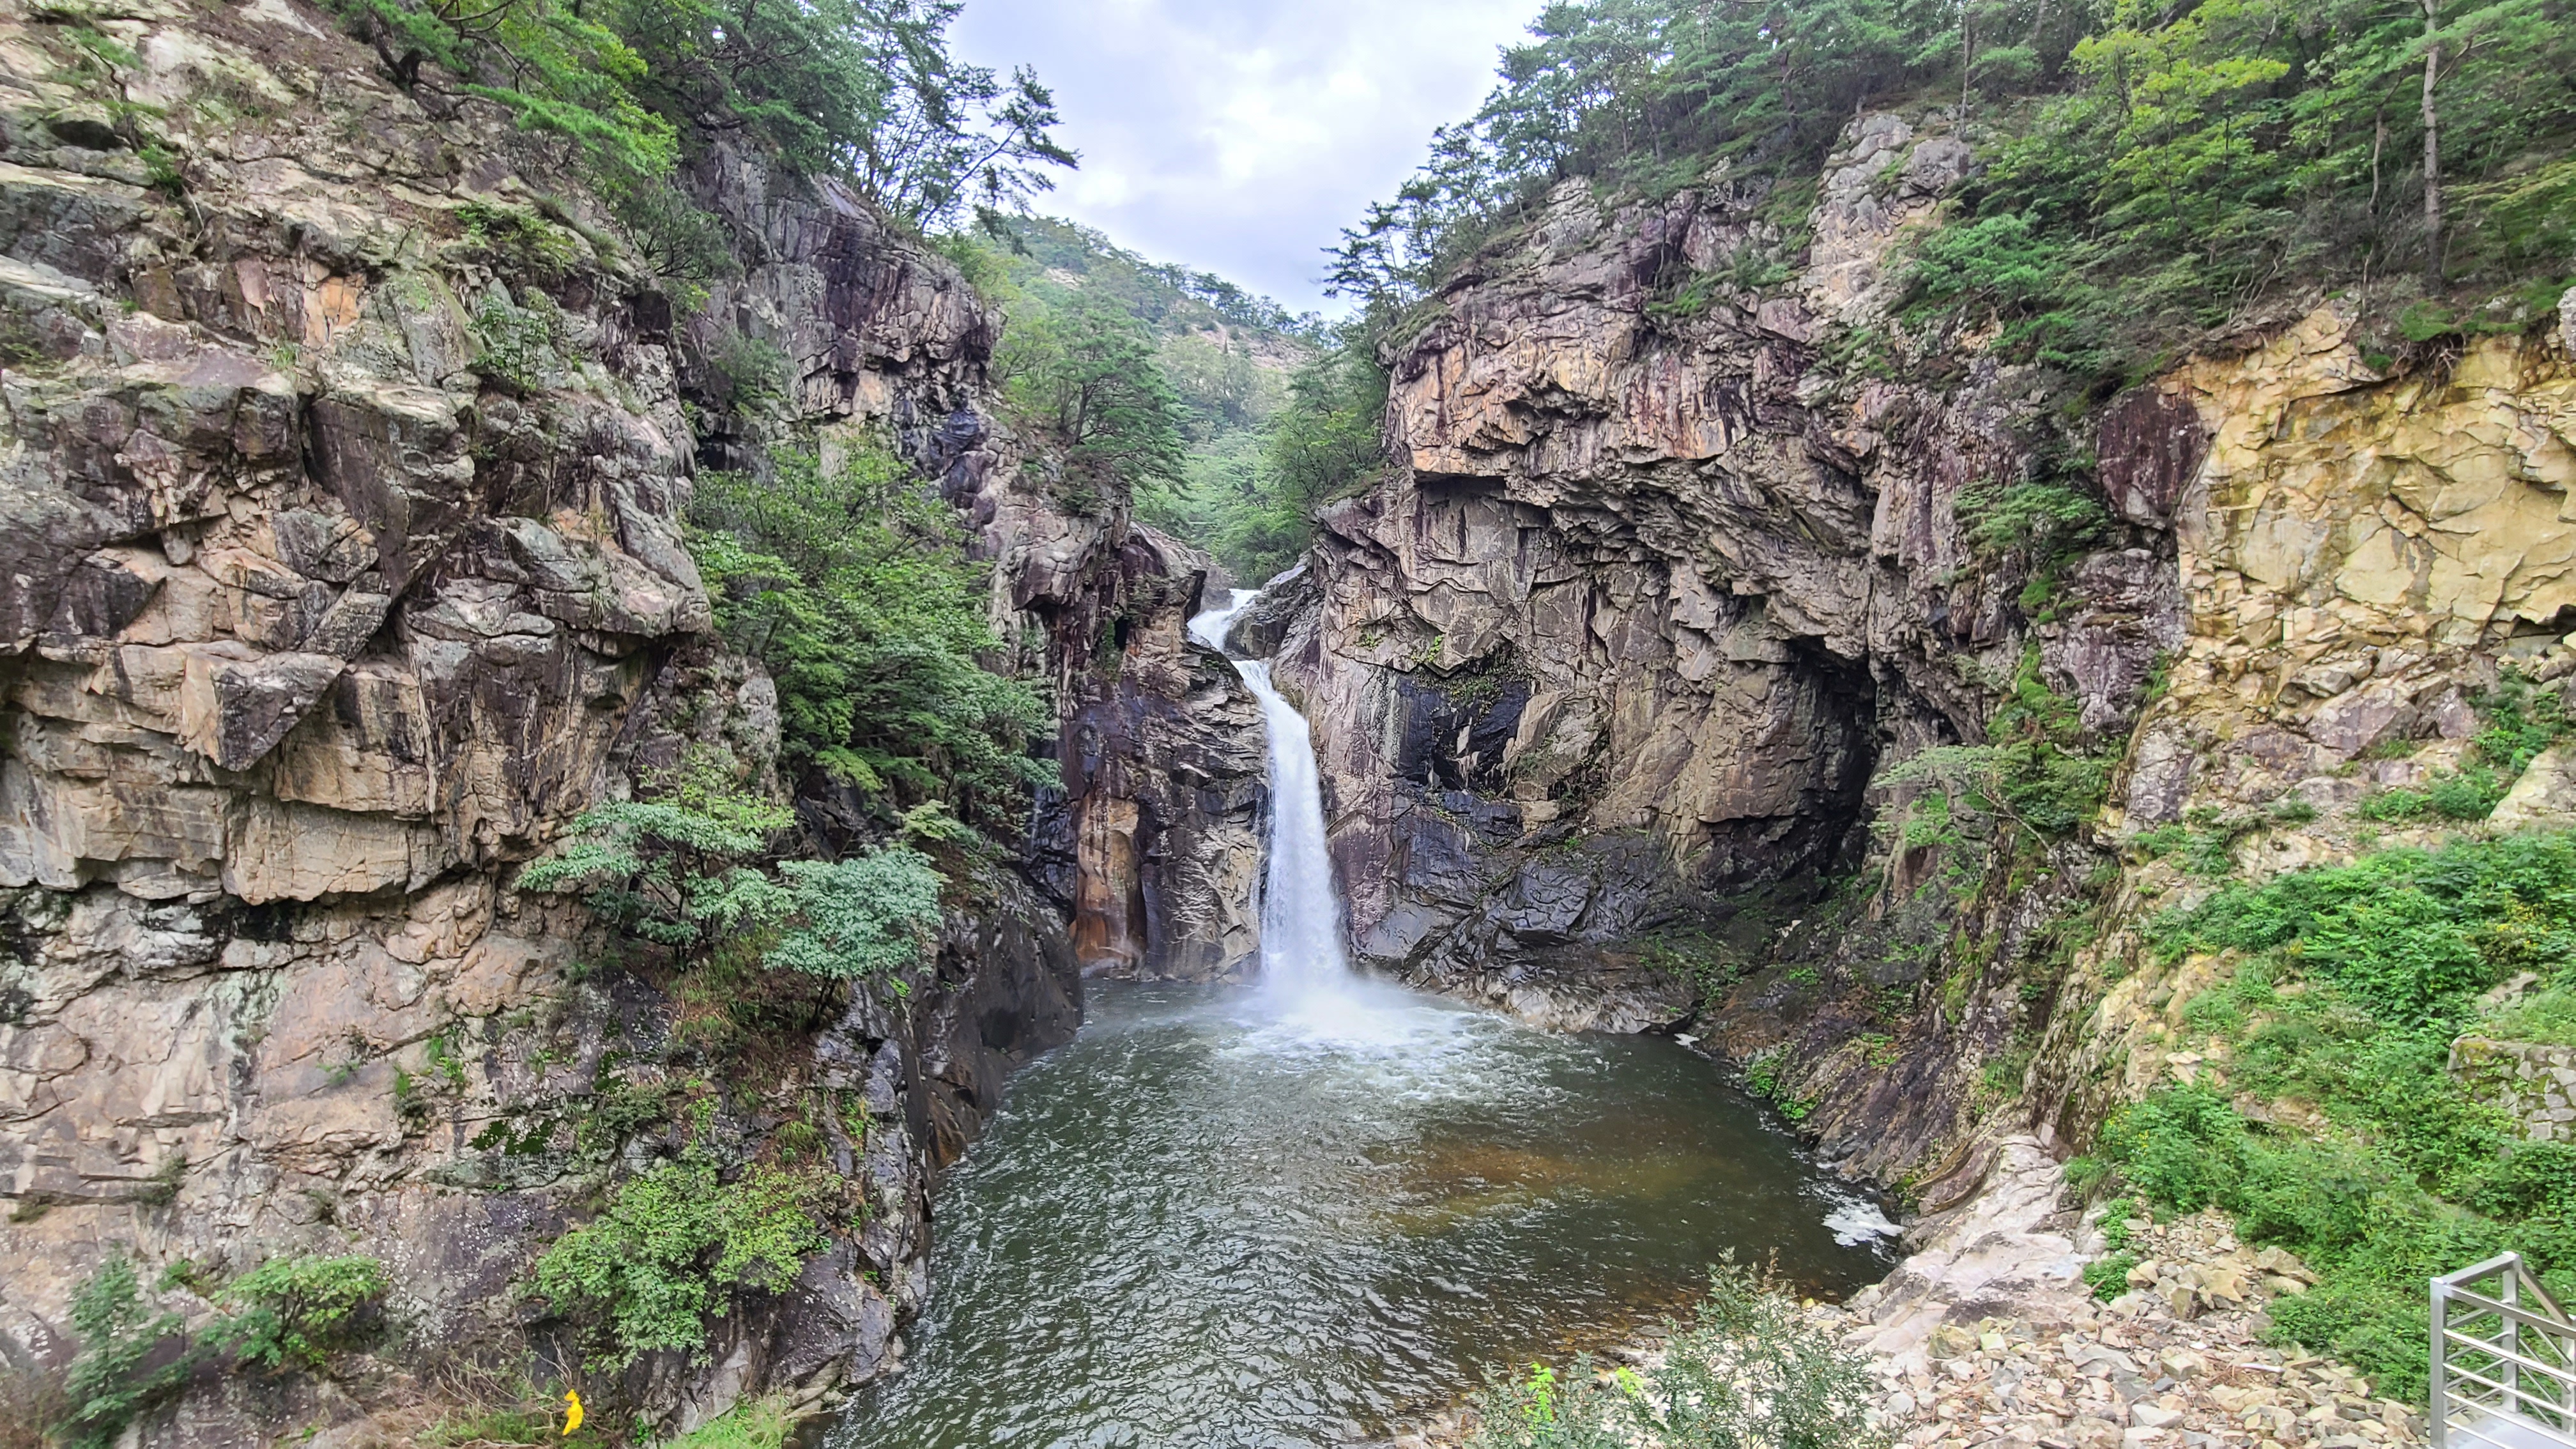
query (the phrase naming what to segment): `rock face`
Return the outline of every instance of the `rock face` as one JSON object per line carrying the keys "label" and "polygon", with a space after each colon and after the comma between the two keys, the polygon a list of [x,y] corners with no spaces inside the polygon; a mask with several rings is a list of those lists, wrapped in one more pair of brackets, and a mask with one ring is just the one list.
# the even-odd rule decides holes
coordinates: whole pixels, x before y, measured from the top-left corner
{"label": "rock face", "polygon": [[[2165,692],[2137,724],[2102,824],[2105,835],[2129,838],[2188,820],[2227,822],[2232,869],[2256,881],[2303,866],[2342,864],[2373,848],[2435,841],[2441,828],[2366,821],[2354,808],[2378,789],[2418,785],[2458,766],[2479,723],[2470,703],[2509,667],[2547,688],[2576,675],[2576,652],[2565,643],[2576,528],[2564,501],[2576,474],[2576,354],[2554,333],[2476,340],[2444,367],[2384,375],[2363,358],[2347,313],[2329,304],[2252,352],[2192,363],[2156,385],[2162,412],[2196,414],[2208,443],[2160,492],[2173,498],[2186,632],[2167,660]],[[2191,1077],[2199,1061],[2168,1042],[2181,1031],[2180,1003],[2234,967],[2202,956],[2168,963],[2142,948],[2138,929],[2157,913],[2209,888],[2168,861],[2149,858],[2130,865],[2107,907],[2108,930],[2076,960],[2076,982],[2099,1006],[2051,1023],[2034,1080],[2050,1110],[2078,1124],[2162,1081]],[[2535,760],[2488,822],[2496,830],[2576,824],[2576,798],[2561,751]]]}
{"label": "rock face", "polygon": [[[2338,302],[2111,399],[2085,425],[2104,521],[2087,547],[2044,569],[1971,537],[1979,501],[1998,486],[2069,478],[2044,455],[2043,378],[1994,359],[1976,331],[1891,343],[1891,250],[1977,163],[1940,116],[1856,118],[1827,164],[1796,276],[1757,291],[1731,261],[1775,242],[1751,196],[1724,181],[1612,214],[1575,183],[1468,263],[1388,345],[1390,466],[1373,489],[1328,508],[1306,569],[1239,627],[1238,641],[1277,649],[1276,675],[1316,723],[1335,853],[1360,954],[1379,970],[1551,1018],[1562,1001],[1619,1001],[1629,1022],[1680,1022],[1768,1074],[1851,1171],[1924,1185],[1973,1174],[2002,1134],[2034,1130],[2057,1152],[2117,1101],[2189,1066],[2160,1045],[2208,962],[2167,967],[2138,951],[2137,924],[2196,888],[2152,852],[2114,853],[2146,829],[2225,817],[2240,868],[2258,876],[2362,849],[2358,797],[2454,765],[2476,725],[2469,702],[2508,663],[2547,683],[2572,672],[2576,378],[2563,328],[2467,342],[2456,358],[2374,368]],[[2083,751],[2110,772],[2109,806],[2093,825],[1997,866],[1981,841],[1914,826],[1928,748],[1983,744],[1999,712],[2037,686],[2063,699]],[[2500,825],[2576,821],[2576,786],[2555,754],[2525,776]],[[2421,745],[2410,759],[2365,758],[2399,738]]]}
{"label": "rock face", "polygon": [[1087,590],[1088,615],[1065,621],[1093,639],[1101,666],[1074,674],[1062,756],[1079,861],[1074,942],[1086,969],[1151,979],[1237,979],[1257,960],[1259,902],[1268,812],[1264,734],[1259,708],[1225,657],[1189,639],[1185,624],[1198,609],[1213,563],[1173,540],[1139,527],[1119,552],[1108,585]]}
{"label": "rock face", "polygon": [[[426,113],[320,10],[260,4],[129,7],[95,24],[136,60],[93,76],[57,18],[0,17],[0,1197],[15,1213],[0,1281],[0,1359],[60,1364],[71,1290],[110,1256],[230,1272],[287,1252],[370,1252],[389,1270],[394,1354],[352,1390],[206,1384],[146,1426],[145,1443],[227,1445],[416,1404],[444,1364],[481,1362],[520,1338],[528,1257],[583,1211],[618,1159],[587,1126],[622,1100],[681,1101],[745,1155],[820,1100],[823,1147],[867,1225],[782,1294],[729,1318],[704,1359],[650,1355],[624,1378],[625,1397],[676,1430],[772,1387],[811,1399],[890,1364],[924,1291],[929,1180],[975,1136],[1009,1067],[1074,1030],[1085,959],[1158,974],[1215,975],[1246,956],[1261,752],[1230,670],[1175,641],[1206,564],[1176,545],[1055,507],[992,414],[984,369],[999,323],[948,265],[894,234],[861,203],[719,151],[688,181],[733,224],[752,263],[674,336],[673,306],[607,244],[605,222],[545,146],[478,101]],[[691,1008],[589,953],[576,908],[511,890],[512,873],[585,808],[702,749],[764,778],[778,743],[776,689],[721,646],[680,530],[696,451],[730,464],[753,439],[693,435],[680,398],[723,333],[773,341],[790,362],[795,427],[882,430],[964,510],[996,572],[995,612],[1067,702],[1067,798],[1039,830],[1079,841],[1031,871],[995,870],[941,937],[935,978],[896,1009],[866,998],[818,1028],[768,1092],[666,1078],[648,1063]],[[100,83],[149,108],[176,179],[150,171],[130,135],[65,121]]]}
{"label": "rock face", "polygon": [[[1759,955],[1806,915],[1815,880],[1869,858],[1872,773],[1929,745],[1976,742],[2027,646],[2093,729],[2117,731],[2137,705],[2157,651],[2181,636],[2181,596],[2160,525],[2088,561],[2058,622],[2035,630],[2011,603],[2023,581],[1977,567],[1957,516],[1962,489],[2027,474],[2028,378],[1973,358],[1950,387],[1907,386],[1852,372],[1819,350],[1828,334],[1884,315],[1883,257],[1897,233],[1966,173],[1966,147],[1887,115],[1854,121],[1829,169],[1804,276],[1766,294],[1719,285],[1702,306],[1674,305],[1671,282],[1771,240],[1752,197],[1722,185],[1608,216],[1582,185],[1560,188],[1536,224],[1492,248],[1442,294],[1427,323],[1391,351],[1390,472],[1373,491],[1327,510],[1297,616],[1279,625],[1279,676],[1317,721],[1338,863],[1362,956],[1412,979],[1505,1000],[1534,983],[1612,981],[1641,1017],[1680,1020],[1691,1008],[1660,937],[1714,929]],[[1906,1160],[1964,1110],[1957,1087],[1927,1067],[1891,1160]],[[1993,1023],[1959,1020],[1925,1062],[1971,1060]],[[1877,986],[1908,987],[1922,967],[1880,958]],[[1895,867],[1908,891],[1929,867],[1918,858]]]}
{"label": "rock face", "polygon": [[2576,1048],[2533,1043],[2496,1041],[2464,1036],[2451,1045],[2447,1069],[2467,1087],[2474,1098],[2511,1114],[2529,1141],[2557,1141],[2576,1136],[2576,1064]]}

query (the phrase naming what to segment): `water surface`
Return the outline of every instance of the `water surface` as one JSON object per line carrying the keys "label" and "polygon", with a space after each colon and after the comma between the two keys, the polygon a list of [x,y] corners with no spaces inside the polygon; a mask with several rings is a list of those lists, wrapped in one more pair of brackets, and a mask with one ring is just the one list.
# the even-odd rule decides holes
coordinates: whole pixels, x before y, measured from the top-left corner
{"label": "water surface", "polygon": [[829,1442],[833,1449],[982,1449],[986,1446],[1202,1446],[1243,1449],[1346,1444],[1439,1409],[1497,1365],[1608,1345],[1691,1297],[1720,1253],[1767,1260],[1806,1291],[1839,1296],[1886,1271],[1876,1211],[1830,1182],[1705,1060],[1664,1039],[1561,1035],[1356,979],[1329,1021],[1302,1017],[1256,989],[1105,985],[1078,1039],[1015,1077],[989,1132],[942,1185],[934,1219],[933,1297],[902,1375],[860,1396]]}
{"label": "water surface", "polygon": [[[1022,1071],[986,1135],[945,1182],[934,1205],[931,1308],[915,1329],[912,1366],[861,1396],[828,1440],[832,1449],[1288,1449],[1345,1444],[1443,1408],[1495,1367],[1612,1343],[1696,1295],[1708,1264],[1729,1252],[1767,1262],[1804,1290],[1836,1296],[1885,1271],[1884,1220],[1864,1201],[1835,1189],[1708,1063],[1666,1039],[1555,1035],[1363,978],[1349,968],[1309,729],[1256,660],[1236,663],[1264,711],[1271,807],[1258,984],[1249,988],[1113,986],[1096,991],[1076,1041]],[[1212,648],[1253,594],[1239,592],[1191,627]]]}

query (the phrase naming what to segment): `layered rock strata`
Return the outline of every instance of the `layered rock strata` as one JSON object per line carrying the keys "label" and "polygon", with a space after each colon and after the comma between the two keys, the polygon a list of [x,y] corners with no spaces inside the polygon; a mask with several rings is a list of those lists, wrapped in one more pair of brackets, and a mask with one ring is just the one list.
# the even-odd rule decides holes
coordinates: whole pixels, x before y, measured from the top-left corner
{"label": "layered rock strata", "polygon": [[[1417,981],[1495,998],[1620,999],[1632,1018],[1683,1020],[1696,993],[1680,975],[1714,938],[1735,956],[1771,957],[1787,932],[1850,916],[1817,904],[1816,882],[1872,867],[1894,875],[1867,945],[1929,928],[1899,908],[1935,868],[1926,852],[1892,863],[1870,841],[1873,775],[1928,746],[1980,741],[1998,692],[2029,648],[2093,730],[2116,735],[2142,699],[2153,659],[2182,629],[2170,541],[2156,518],[2082,564],[2059,622],[2034,629],[2013,604],[2024,581],[1979,566],[1957,515],[1963,488],[2027,475],[2035,378],[1971,356],[1944,385],[1895,383],[1851,369],[1842,340],[1885,319],[1887,249],[1967,172],[1969,151],[1941,129],[1876,115],[1853,122],[1829,168],[1803,273],[1785,289],[1723,285],[1731,261],[1777,247],[1756,194],[1717,181],[1662,204],[1606,214],[1583,185],[1560,187],[1536,222],[1487,250],[1389,351],[1391,470],[1376,488],[1326,510],[1302,613],[1278,623],[1281,677],[1317,721],[1340,867],[1362,956]],[[1911,1046],[1894,1116],[1852,1110],[1844,1142],[1875,1141],[1892,1177],[1961,1123],[1968,1106],[1953,1075],[2008,1031],[1988,1013],[1960,1018]],[[1865,962],[1871,990],[1911,990],[1923,963],[1886,950]],[[1780,1040],[1801,1004],[1775,1000],[1733,1014],[1770,1022],[1739,1047]]]}
{"label": "layered rock strata", "polygon": [[[1205,566],[1181,548],[1056,506],[992,412],[984,368],[1000,322],[951,269],[851,197],[716,151],[687,180],[729,222],[747,264],[687,320],[631,261],[558,152],[479,101],[400,91],[321,10],[265,1],[0,17],[0,885],[0,1180],[13,1252],[0,1270],[0,1350],[12,1364],[61,1365],[73,1288],[114,1255],[214,1282],[276,1254],[368,1252],[390,1269],[384,1356],[286,1386],[207,1380],[144,1426],[146,1443],[237,1444],[292,1422],[397,1425],[456,1371],[524,1362],[529,1256],[582,1214],[621,1160],[640,1165],[682,1102],[705,1140],[748,1159],[790,1120],[813,1119],[861,1229],[809,1266],[795,1289],[720,1321],[705,1355],[648,1354],[620,1391],[665,1429],[687,1428],[756,1390],[814,1398],[885,1368],[923,1291],[930,1177],[975,1135],[1010,1064],[1070,1034],[1081,1012],[1073,901],[1145,902],[1117,920],[1085,907],[1085,956],[1178,975],[1220,973],[1250,950],[1243,868],[1211,868],[1201,841],[1239,841],[1258,809],[1259,758],[1242,759],[1229,674],[1172,643]],[[549,846],[577,813],[688,757],[718,759],[757,788],[778,750],[777,691],[757,667],[724,652],[680,529],[696,455],[739,467],[763,439],[717,422],[698,438],[682,403],[721,335],[770,341],[790,362],[790,430],[886,435],[958,504],[996,573],[995,615],[1068,700],[1067,799],[1041,821],[1030,869],[986,872],[941,935],[934,976],[899,1006],[865,998],[792,1043],[760,1087],[703,1081],[659,1064],[696,1009],[612,961],[574,906],[513,891],[513,868]],[[1150,826],[1120,858],[1100,840],[1122,805]],[[825,836],[853,825],[821,796],[803,814]],[[602,1126],[642,1101],[661,1125]],[[1098,740],[1134,758],[1104,770]]]}
{"label": "layered rock strata", "polygon": [[[2168,1060],[2182,1005],[2224,965],[2151,960],[2139,924],[2207,886],[2127,841],[2186,820],[2225,820],[2237,865],[2255,877],[2414,837],[2352,816],[2360,796],[2454,767],[2476,725],[2470,701],[2509,665],[2547,683],[2570,673],[2571,342],[2562,324],[2396,361],[2365,356],[2348,303],[2321,300],[2100,406],[2070,442],[2044,413],[2048,378],[1998,361],[1972,326],[1929,337],[1890,324],[1902,277],[1893,252],[1978,162],[1939,114],[1861,116],[1845,128],[1796,251],[1761,218],[1762,195],[1717,175],[1666,202],[1611,211],[1573,182],[1451,278],[1388,347],[1390,468],[1370,491],[1329,507],[1306,571],[1243,628],[1316,723],[1336,855],[1361,956],[1382,970],[1554,1019],[1665,1021],[1750,1061],[1852,1170],[1903,1186],[1930,1212],[1979,1192],[2008,1133],[2034,1130],[2059,1153],[2114,1104],[2193,1064]],[[1999,710],[2041,686],[2065,703],[2074,749],[2110,771],[2110,804],[2090,827],[1994,857],[1989,840],[1905,824],[1931,791],[1924,751],[1984,743]],[[2093,491],[2106,516],[2086,550],[2050,564],[1970,538],[1977,500],[2034,481]],[[2576,777],[2553,751],[2497,814],[2500,827],[2576,819]],[[1784,256],[1796,274],[1762,287],[1738,279]]]}

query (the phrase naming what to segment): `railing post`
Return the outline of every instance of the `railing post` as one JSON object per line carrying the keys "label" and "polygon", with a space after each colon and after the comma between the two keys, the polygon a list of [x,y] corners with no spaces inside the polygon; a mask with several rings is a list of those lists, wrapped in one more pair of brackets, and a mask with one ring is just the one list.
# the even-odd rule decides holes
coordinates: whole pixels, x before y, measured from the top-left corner
{"label": "railing post", "polygon": [[2447,1284],[2437,1277],[2430,1284],[2431,1307],[2430,1354],[2428,1405],[2431,1417],[2430,1434],[2432,1449],[2448,1449],[2449,1437],[2448,1387],[2445,1374],[2446,1348]]}
{"label": "railing post", "polygon": [[[2514,1357],[2506,1357],[2500,1366],[2506,1390],[2503,1408],[2520,1413],[2525,1401],[2521,1393],[2519,1364]],[[2509,1307],[2521,1307],[2521,1264],[2517,1255],[2501,1272],[2501,1301]],[[2518,1319],[2507,1314],[2501,1324],[2500,1344],[2507,1355],[2519,1355],[2521,1348],[2521,1326]]]}

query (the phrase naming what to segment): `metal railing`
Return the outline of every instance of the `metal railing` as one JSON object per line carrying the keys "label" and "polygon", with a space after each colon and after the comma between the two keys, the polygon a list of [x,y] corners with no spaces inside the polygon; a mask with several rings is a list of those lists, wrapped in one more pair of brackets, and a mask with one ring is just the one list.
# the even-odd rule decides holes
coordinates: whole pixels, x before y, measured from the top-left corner
{"label": "metal railing", "polygon": [[2527,1269],[2520,1255],[2509,1252],[2431,1281],[2430,1401],[2434,1449],[2576,1449],[2576,1326]]}

